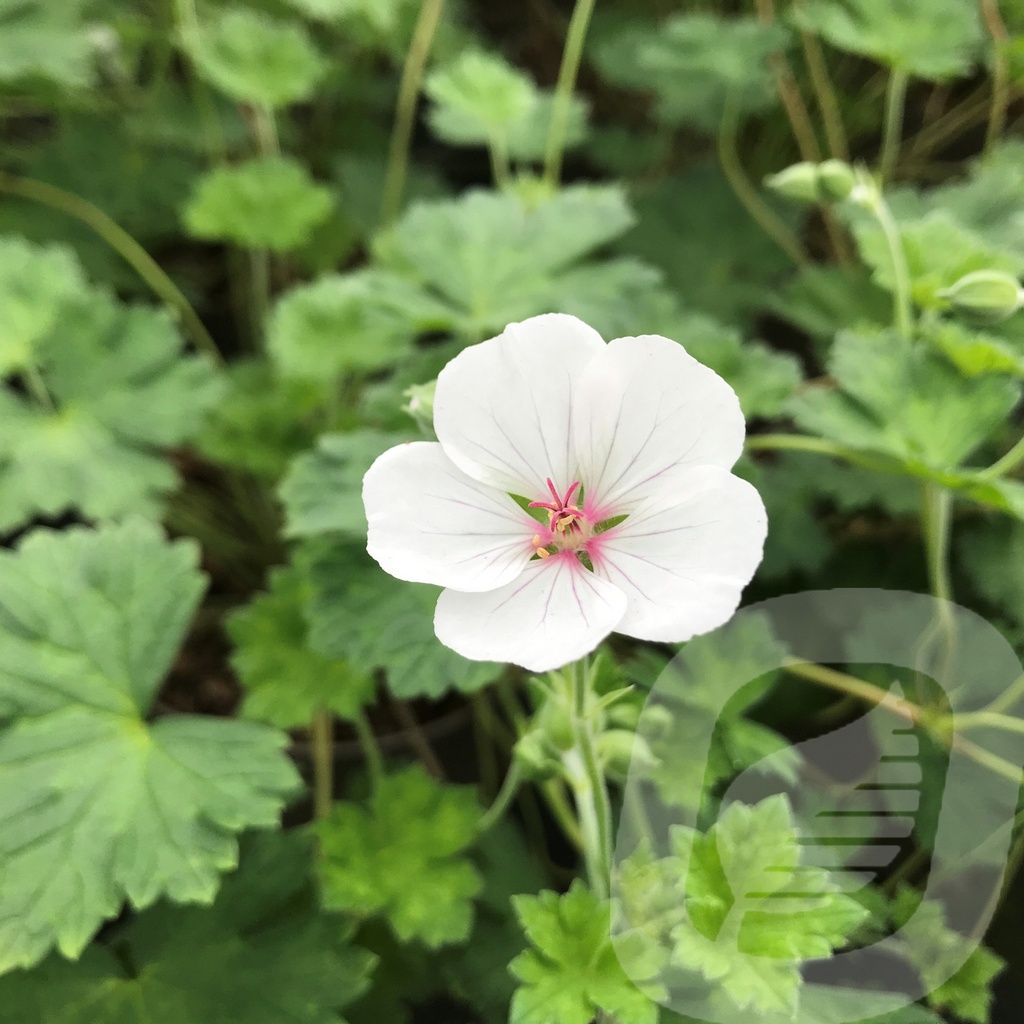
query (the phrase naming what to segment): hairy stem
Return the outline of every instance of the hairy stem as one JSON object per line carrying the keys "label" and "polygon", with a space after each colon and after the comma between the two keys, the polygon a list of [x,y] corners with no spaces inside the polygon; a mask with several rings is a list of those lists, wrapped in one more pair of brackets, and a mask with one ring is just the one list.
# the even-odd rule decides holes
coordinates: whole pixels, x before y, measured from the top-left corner
{"label": "hairy stem", "polygon": [[500,790],[490,806],[480,819],[477,826],[478,834],[483,834],[500,821],[511,806],[517,795],[522,781],[518,765],[513,761],[506,774]]}
{"label": "hairy stem", "polygon": [[365,714],[358,712],[351,721],[356,731],[359,743],[363,753],[372,786],[376,789],[384,775],[383,759],[373,730]]}
{"label": "hairy stem", "polygon": [[1011,39],[999,10],[998,0],[979,0],[982,17],[993,43],[992,58],[992,97],[985,137],[984,151],[986,155],[990,153],[1002,136],[1005,126],[1010,95],[1010,69],[1006,54],[1006,47]]}
{"label": "hairy stem", "polygon": [[826,139],[832,156],[845,161],[849,161],[849,148],[837,95],[833,86],[824,54],[819,41],[813,33],[802,31],[800,35],[805,58],[819,109],[824,123]]}
{"label": "hairy stem", "polygon": [[879,168],[880,181],[884,184],[891,180],[898,158],[903,129],[903,118],[908,80],[907,72],[894,69],[890,74],[887,86],[882,145]]}
{"label": "hairy stem", "polygon": [[407,173],[417,102],[427,60],[444,7],[444,0],[424,0],[422,5],[402,71],[381,202],[381,222],[386,225],[396,217],[401,207]]}
{"label": "hairy stem", "polygon": [[560,180],[563,155],[571,108],[571,103],[581,61],[584,43],[591,16],[595,5],[595,0],[576,0],[568,30],[553,101],[544,159],[544,178],[553,189]]}

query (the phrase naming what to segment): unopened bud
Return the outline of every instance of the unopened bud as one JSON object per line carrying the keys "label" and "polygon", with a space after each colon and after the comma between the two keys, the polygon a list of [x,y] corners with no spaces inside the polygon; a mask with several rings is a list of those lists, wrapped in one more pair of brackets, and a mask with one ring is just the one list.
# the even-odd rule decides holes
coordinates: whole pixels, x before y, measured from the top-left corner
{"label": "unopened bud", "polygon": [[557,775],[560,769],[560,761],[553,754],[546,738],[540,731],[534,730],[527,733],[516,742],[513,753],[514,759],[525,779],[540,782],[553,778]]}
{"label": "unopened bud", "polygon": [[800,162],[766,178],[765,182],[768,186],[786,197],[807,202],[816,203],[820,201],[818,182],[818,166],[811,162]]}
{"label": "unopened bud", "polygon": [[597,740],[597,752],[605,771],[614,778],[622,780],[626,778],[631,768],[641,771],[655,766],[658,762],[644,738],[628,730],[613,729],[601,734]]}
{"label": "unopened bud", "polygon": [[414,385],[404,390],[403,396],[407,398],[407,404],[403,407],[403,411],[410,415],[427,434],[433,434],[433,414],[436,380],[424,384]]}
{"label": "unopened bud", "polygon": [[574,746],[574,740],[572,720],[567,708],[554,700],[549,700],[544,705],[535,721],[538,728],[549,743],[559,751],[567,751]]}
{"label": "unopened bud", "polygon": [[852,167],[843,161],[835,159],[828,159],[817,166],[817,182],[819,195],[826,201],[842,201],[849,197],[857,183],[857,178]]}
{"label": "unopened bud", "polygon": [[980,270],[966,274],[950,287],[939,293],[941,298],[946,299],[956,311],[989,320],[1001,320],[1013,315],[1024,303],[1024,293],[1016,277],[1006,272],[995,270]]}

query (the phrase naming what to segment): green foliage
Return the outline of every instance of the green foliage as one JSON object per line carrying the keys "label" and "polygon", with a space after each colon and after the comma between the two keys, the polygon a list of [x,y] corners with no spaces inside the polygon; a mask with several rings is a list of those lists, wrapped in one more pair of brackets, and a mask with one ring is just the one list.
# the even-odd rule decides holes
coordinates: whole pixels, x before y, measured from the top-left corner
{"label": "green foliage", "polygon": [[247,691],[242,710],[244,716],[286,729],[308,725],[318,711],[328,710],[344,718],[353,718],[373,697],[373,681],[369,676],[355,672],[344,662],[317,654],[308,645],[307,609],[313,592],[304,565],[294,564],[271,572],[269,590],[235,613],[228,621],[228,628],[235,647],[231,662]]}
{"label": "green foliage", "polygon": [[626,975],[610,937],[610,908],[577,879],[564,896],[547,890],[535,896],[514,896],[514,907],[530,944],[508,967],[520,983],[512,1000],[509,1024],[588,1024],[601,1009],[623,1024],[657,1024],[658,1005]]}
{"label": "green foliage", "polygon": [[374,460],[387,449],[409,440],[409,435],[366,429],[343,434],[331,434],[320,437],[315,448],[295,460],[281,485],[279,493],[286,510],[286,535],[290,537],[310,537],[325,533],[345,534],[356,540],[366,536],[366,520],[361,497],[362,478]]}
{"label": "green foliage", "polygon": [[555,308],[562,308],[575,283],[567,273],[583,265],[581,261],[596,249],[621,235],[634,221],[621,190],[612,186],[579,185],[568,187],[532,205],[515,195],[472,190],[459,200],[415,204],[395,226],[375,240],[375,253],[379,263],[422,288],[427,295],[448,307],[455,330],[474,341],[503,329],[507,324]]}
{"label": "green foliage", "polygon": [[82,19],[89,5],[88,0],[70,0],[57,4],[43,0],[1,0],[0,5],[0,81],[6,85],[26,86],[41,80],[67,89],[86,88],[93,84],[96,46],[88,24]]}
{"label": "green foliage", "polygon": [[691,125],[716,134],[724,116],[764,110],[778,102],[767,61],[770,55],[784,49],[789,33],[779,25],[769,26],[752,17],[725,18],[706,13],[678,14],[660,24],[619,26],[610,27],[596,55],[603,74],[619,84],[656,93],[658,118],[667,123]]}
{"label": "green foliage", "polygon": [[800,28],[819,34],[837,48],[869,57],[896,70],[934,81],[945,81],[968,73],[979,59],[984,35],[976,7],[953,0],[930,0],[925,7],[913,0],[814,0],[794,8],[794,19]]}
{"label": "green foliage", "polygon": [[282,252],[297,248],[309,240],[312,232],[329,215],[333,202],[331,191],[325,186],[315,183],[302,165],[288,158],[269,157],[252,160],[232,167],[220,167],[208,172],[199,180],[183,214],[184,224],[191,235],[202,239],[232,242],[241,246]]}
{"label": "green foliage", "polygon": [[1006,378],[989,376],[964,379],[953,367],[921,345],[913,345],[891,335],[842,333],[838,338],[828,367],[840,390],[809,389],[790,404],[795,418],[805,429],[854,448],[882,453],[898,459],[912,471],[918,466],[939,470],[955,469],[1002,424],[1019,397],[1019,388]]}
{"label": "green foliage", "polygon": [[62,247],[41,247],[16,237],[0,237],[0,306],[4,311],[4,318],[0,328],[0,378],[33,367],[38,357],[36,347],[56,326],[62,304],[85,288],[82,272],[72,252]]}
{"label": "green foliage", "polygon": [[447,327],[453,318],[447,308],[397,276],[383,271],[369,270],[343,275],[324,275],[312,283],[292,289],[279,300],[269,323],[268,350],[283,376],[316,380],[329,379],[349,370],[371,370],[394,364],[407,355],[416,332]]}
{"label": "green foliage", "polygon": [[164,895],[178,902],[209,902],[216,892],[221,872],[237,863],[236,833],[248,826],[276,826],[284,798],[295,790],[298,776],[281,751],[286,737],[261,725],[214,718],[171,714],[147,723],[163,676],[184,635],[205,586],[192,542],[166,543],[155,527],[137,521],[101,530],[35,531],[14,552],[0,553],[0,804],[7,826],[0,837],[0,971],[39,962],[52,947],[76,958],[104,920],[117,914],[125,900],[142,909]]}
{"label": "green foliage", "polygon": [[190,54],[199,72],[209,81],[233,99],[271,109],[282,107],[310,97],[324,70],[323,61],[300,24],[274,19],[249,8],[237,7],[223,11],[212,24],[203,28],[190,48]]}
{"label": "green foliage", "polygon": [[343,659],[357,671],[367,673],[384,668],[390,690],[396,697],[439,696],[451,688],[471,693],[495,679],[502,668],[494,663],[469,661],[438,643],[433,630],[433,612],[440,589],[426,585],[406,583],[382,574],[378,566],[358,548],[345,543],[321,544],[315,545],[312,575],[316,592],[310,607],[311,646],[326,655]]}
{"label": "green foliage", "polygon": [[330,817],[316,826],[321,845],[320,870],[325,907],[353,912],[362,918],[381,914],[401,941],[416,940],[431,948],[464,941],[469,935],[473,918],[473,899],[481,890],[481,877],[464,853],[474,839],[479,812],[473,790],[438,784],[416,765],[379,779],[365,806],[346,802],[338,804]]}
{"label": "green foliage", "polygon": [[673,965],[699,974],[736,1008],[757,1014],[796,1014],[799,1004],[801,962],[828,956],[843,943],[868,913],[858,902],[842,893],[837,882],[824,870],[801,863],[801,847],[786,798],[773,796],[753,807],[731,803],[706,834],[678,826],[672,830],[672,855],[656,861],[641,847],[623,867],[623,897],[628,918],[640,933],[666,947]]}
{"label": "green foliage", "polygon": [[349,942],[349,929],[340,917],[320,912],[310,876],[311,846],[298,832],[253,838],[243,844],[242,868],[226,878],[211,908],[184,908],[161,903],[115,931],[104,944],[93,947],[75,964],[53,956],[32,973],[9,975],[0,982],[0,994],[9,1024],[162,1024],[269,1024],[344,1024],[338,1013],[365,990],[374,957]]}
{"label": "green foliage", "polygon": [[206,412],[219,394],[220,384],[204,359],[180,356],[180,341],[169,314],[151,307],[121,305],[101,292],[81,293],[61,305],[51,331],[35,343],[38,374],[31,378],[34,402],[9,383],[0,387],[0,419],[5,424],[0,443],[0,529],[10,529],[37,515],[54,516],[73,508],[95,519],[118,518],[134,511],[153,516],[159,510],[158,498],[176,484],[174,471],[158,450],[183,442],[196,433]]}
{"label": "green foliage", "polygon": [[323,383],[279,376],[264,360],[247,359],[234,362],[226,371],[225,392],[221,400],[211,411],[197,440],[198,448],[211,459],[274,481],[284,473],[291,459],[314,445],[327,397]]}

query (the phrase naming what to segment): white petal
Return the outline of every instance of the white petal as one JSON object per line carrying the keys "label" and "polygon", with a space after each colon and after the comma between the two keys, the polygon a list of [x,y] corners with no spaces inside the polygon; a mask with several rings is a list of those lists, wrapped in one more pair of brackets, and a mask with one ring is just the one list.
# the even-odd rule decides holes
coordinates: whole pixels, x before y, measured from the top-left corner
{"label": "white petal", "polygon": [[677,343],[657,335],[615,339],[588,365],[576,401],[575,438],[587,500],[613,515],[660,491],[671,495],[677,492],[676,475],[681,468],[705,464],[730,468],[742,452],[745,433],[744,419],[735,392],[719,375],[693,358]]}
{"label": "white petal", "polygon": [[441,642],[469,659],[515,663],[537,673],[558,668],[588,654],[616,627],[627,605],[624,593],[583,567],[573,553],[565,553],[531,562],[520,578],[497,591],[472,595],[446,589],[439,597],[435,614],[434,629]]}
{"label": "white petal", "polygon": [[493,590],[515,579],[525,568],[534,552],[531,539],[539,527],[506,493],[478,483],[454,465],[437,442],[414,442],[387,450],[374,462],[364,477],[363,498],[368,520],[368,551],[389,574],[401,579],[472,591]]}
{"label": "white petal", "polygon": [[768,520],[759,493],[750,484],[715,466],[691,467],[677,477],[686,496],[672,504],[653,498],[620,524],[599,536],[596,552],[591,548],[596,574],[622,589],[629,603],[617,631],[645,640],[678,642],[709,631],[727,622],[734,612],[744,589],[761,561]]}
{"label": "white petal", "polygon": [[479,480],[532,499],[547,498],[546,477],[551,477],[562,492],[577,478],[575,453],[571,438],[571,410],[584,367],[606,347],[599,334],[574,316],[547,314],[509,325],[500,336],[463,350],[440,373],[435,394],[434,421],[436,433],[447,454],[464,471]]}

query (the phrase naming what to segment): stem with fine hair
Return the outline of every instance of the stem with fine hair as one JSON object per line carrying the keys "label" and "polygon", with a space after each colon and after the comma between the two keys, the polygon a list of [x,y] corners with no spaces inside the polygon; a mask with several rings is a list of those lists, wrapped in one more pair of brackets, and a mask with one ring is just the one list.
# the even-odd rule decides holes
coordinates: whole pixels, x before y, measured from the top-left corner
{"label": "stem with fine hair", "polygon": [[316,820],[322,820],[330,815],[333,803],[333,718],[329,711],[320,708],[315,714],[310,725],[313,760],[313,779],[314,815]]}
{"label": "stem with fine hair", "polygon": [[202,350],[218,363],[223,361],[219,349],[188,300],[167,274],[135,239],[99,208],[77,195],[53,185],[0,172],[0,191],[35,201],[64,213],[84,223],[116,251],[139,275],[155,294],[177,314],[198,349]]}
{"label": "stem with fine hair", "polygon": [[909,79],[906,71],[895,69],[890,73],[887,85],[882,147],[879,164],[879,176],[882,183],[890,181],[897,163],[903,128],[903,118],[907,87]]}
{"label": "stem with fine hair", "polygon": [[373,788],[376,789],[384,775],[384,767],[381,752],[372,728],[365,714],[360,712],[353,716],[352,721],[366,764],[367,769]]}
{"label": "stem with fine hair", "polygon": [[808,260],[796,236],[764,200],[747,177],[742,167],[737,150],[736,136],[738,128],[734,102],[728,99],[718,135],[718,156],[724,174],[736,195],[749,214],[783,251],[799,266],[807,266]]}
{"label": "stem with fine hair", "polygon": [[500,821],[511,806],[519,791],[521,783],[521,775],[517,764],[514,760],[507,771],[500,790],[491,805],[479,820],[477,827],[478,834],[483,834]]}
{"label": "stem with fine hair", "polygon": [[1024,437],[1022,437],[999,459],[991,465],[977,474],[980,479],[989,480],[1001,477],[1013,469],[1024,460]]}
{"label": "stem with fine hair", "polygon": [[380,219],[385,226],[396,217],[401,206],[408,166],[417,101],[427,60],[444,6],[444,0],[423,0],[401,76],[382,195]]}
{"label": "stem with fine hair", "polygon": [[832,156],[845,161],[849,161],[849,148],[837,95],[833,86],[824,54],[819,41],[813,33],[806,31],[801,31],[800,35],[805,58],[819,108],[824,123],[826,139]]}
{"label": "stem with fine hair", "polygon": [[1006,53],[1006,47],[1012,41],[999,11],[998,0],[980,0],[980,7],[983,19],[993,43],[992,60],[992,98],[985,138],[984,151],[986,155],[990,153],[1002,136],[1005,125],[1010,95],[1010,68]]}
{"label": "stem with fine hair", "polygon": [[564,148],[571,110],[571,103],[581,61],[584,42],[596,0],[576,0],[569,26],[562,56],[551,113],[544,160],[544,179],[552,188],[556,187],[560,178]]}
{"label": "stem with fine hair", "polygon": [[893,287],[894,323],[903,341],[910,342],[913,336],[913,319],[911,285],[909,270],[898,226],[887,203],[879,192],[869,203],[868,208],[878,222],[882,229],[893,267],[894,289]]}

